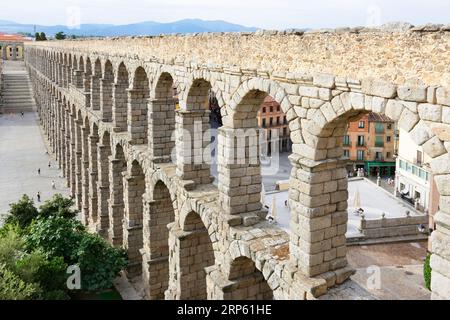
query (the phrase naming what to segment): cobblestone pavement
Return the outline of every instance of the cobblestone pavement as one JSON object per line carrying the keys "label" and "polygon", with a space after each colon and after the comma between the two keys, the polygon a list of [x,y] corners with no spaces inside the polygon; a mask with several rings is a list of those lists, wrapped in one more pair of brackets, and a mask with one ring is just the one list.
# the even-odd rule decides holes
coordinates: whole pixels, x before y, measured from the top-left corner
{"label": "cobblestone pavement", "polygon": [[[5,214],[9,209],[9,204],[17,201],[24,193],[33,198],[37,204],[36,194],[40,190],[42,202],[51,198],[54,194],[60,193],[68,197],[69,191],[55,160],[51,155],[46,154],[47,148],[39,126],[36,113],[35,112],[25,113],[23,118],[18,114],[12,114],[0,115],[0,214]],[[55,181],[56,189],[52,190],[52,181]],[[41,168],[41,173],[39,176],[37,170]],[[50,161],[50,169],[48,166]]]}
{"label": "cobblestone pavement", "polygon": [[[424,287],[423,272],[423,262],[427,253],[427,242],[414,242],[412,243],[402,243],[381,245],[361,246],[350,247],[347,256],[350,265],[357,270],[356,274],[351,279],[379,299],[388,300],[430,300],[430,292]],[[380,286],[373,285],[374,273],[375,270],[380,272],[381,279]],[[372,266],[377,266],[372,268],[367,269]]]}

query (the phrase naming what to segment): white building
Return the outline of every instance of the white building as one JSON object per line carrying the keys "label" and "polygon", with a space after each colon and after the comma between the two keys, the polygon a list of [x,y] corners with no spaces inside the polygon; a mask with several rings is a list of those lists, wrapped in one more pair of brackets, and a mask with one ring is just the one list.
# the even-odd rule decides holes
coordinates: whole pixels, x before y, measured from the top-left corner
{"label": "white building", "polygon": [[400,197],[414,205],[421,211],[428,212],[431,204],[432,175],[429,164],[430,164],[431,158],[424,153],[422,147],[418,146],[411,138],[409,133],[402,129],[399,129],[399,146],[396,167],[396,194]]}

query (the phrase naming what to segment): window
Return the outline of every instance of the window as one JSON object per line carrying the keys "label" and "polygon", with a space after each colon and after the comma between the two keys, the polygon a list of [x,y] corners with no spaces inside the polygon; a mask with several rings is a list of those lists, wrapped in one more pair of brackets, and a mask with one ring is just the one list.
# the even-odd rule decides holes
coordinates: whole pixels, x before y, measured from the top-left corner
{"label": "window", "polygon": [[386,153],[386,158],[389,159],[391,158],[391,153],[389,152]]}
{"label": "window", "polygon": [[283,129],[283,136],[286,136],[287,134],[287,129],[285,126]]}
{"label": "window", "polygon": [[263,107],[262,113],[266,113],[266,107]]}
{"label": "window", "polygon": [[271,105],[270,109],[270,113],[273,113],[273,107]]}
{"label": "window", "polygon": [[348,146],[350,145],[350,139],[349,135],[346,135],[344,136],[343,145]]}
{"label": "window", "polygon": [[280,112],[280,106],[277,106],[277,112]]}
{"label": "window", "polygon": [[414,199],[416,199],[420,200],[421,196],[420,192],[415,191]]}
{"label": "window", "polygon": [[386,139],[386,140],[388,143],[391,142],[391,136],[387,136]]}
{"label": "window", "polygon": [[359,146],[364,146],[365,144],[365,137],[360,135],[359,137],[358,135],[358,139],[357,144]]}
{"label": "window", "polygon": [[418,150],[417,153],[416,164],[420,166],[422,165],[423,160],[423,156],[422,152]]}
{"label": "window", "polygon": [[284,116],[283,121],[284,124],[287,124],[287,120],[286,116]]}
{"label": "window", "polygon": [[392,124],[388,123],[390,124],[387,124],[387,129],[390,130],[392,129]]}
{"label": "window", "polygon": [[274,118],[270,117],[269,124],[271,127],[273,124],[273,119]]}
{"label": "window", "polygon": [[358,125],[358,128],[362,128],[360,129],[365,128],[365,122],[364,121],[360,121]]}
{"label": "window", "polygon": [[376,136],[375,143],[375,147],[384,147],[384,141],[383,136]]}
{"label": "window", "polygon": [[382,157],[382,153],[380,152],[376,152],[375,159],[377,161],[383,161]]}
{"label": "window", "polygon": [[266,118],[263,118],[262,121],[262,127],[266,127]]}
{"label": "window", "polygon": [[403,191],[405,188],[406,187],[405,184],[401,183],[400,184],[400,191]]}
{"label": "window", "polygon": [[376,123],[375,126],[375,130],[377,134],[381,134],[384,133],[384,124],[382,123]]}
{"label": "window", "polygon": [[364,159],[364,150],[358,150],[357,153],[357,160],[359,161],[363,161]]}
{"label": "window", "polygon": [[348,150],[344,150],[344,156],[345,158],[349,158],[350,156],[350,151]]}
{"label": "window", "polygon": [[280,117],[277,117],[277,119],[276,124],[279,125],[280,125]]}

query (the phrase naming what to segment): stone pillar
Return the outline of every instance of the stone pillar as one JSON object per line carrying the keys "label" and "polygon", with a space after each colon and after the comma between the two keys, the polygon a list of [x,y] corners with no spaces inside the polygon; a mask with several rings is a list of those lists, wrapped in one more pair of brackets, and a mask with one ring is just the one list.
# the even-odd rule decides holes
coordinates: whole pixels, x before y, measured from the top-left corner
{"label": "stone pillar", "polygon": [[123,186],[123,159],[113,159],[111,155],[109,162],[110,164],[109,172],[110,174],[110,183],[109,212],[109,239],[112,244],[116,246],[122,246],[123,242],[123,223],[124,209]]}
{"label": "stone pillar", "polygon": [[175,99],[149,99],[149,109],[148,132],[149,150],[152,160],[157,163],[162,163],[171,162],[171,154],[175,146],[172,135],[175,129]]}
{"label": "stone pillar", "polygon": [[89,150],[88,141],[89,131],[89,127],[83,126],[82,129],[82,147],[81,174],[82,188],[81,193],[82,191],[82,221],[84,225],[88,225],[90,220],[91,220],[89,208],[90,208],[89,201]]}
{"label": "stone pillar", "polygon": [[142,196],[145,191],[145,181],[143,176],[135,176],[126,174],[123,179],[124,187],[124,210],[123,233],[123,246],[127,249],[128,257],[128,265],[126,271],[128,277],[132,278],[141,274],[142,272],[142,255],[140,251],[143,247],[143,200]]}
{"label": "stone pillar", "polygon": [[12,47],[12,60],[17,60],[17,51],[16,53],[17,48],[16,44],[13,44]]}
{"label": "stone pillar", "polygon": [[82,210],[82,134],[81,132],[82,120],[77,119],[75,122],[75,152],[74,156],[75,160],[75,192],[76,202],[78,210]]}
{"label": "stone pillar", "polygon": [[111,155],[111,149],[109,145],[98,145],[98,166],[97,164],[98,172],[98,200],[99,220],[97,224],[97,231],[102,237],[106,238],[108,237],[109,221],[109,215],[108,202],[110,197],[109,180],[109,158]]}
{"label": "stone pillar", "polygon": [[75,70],[73,74],[73,83],[77,89],[83,89],[84,84],[83,83],[83,71],[81,70]]}
{"label": "stone pillar", "polygon": [[209,122],[209,110],[204,110],[186,111],[178,110],[176,113],[176,148],[177,174],[182,180],[191,181],[191,188],[195,187],[195,185],[208,184],[213,181],[210,172],[210,166],[211,152],[208,147],[210,143]]}
{"label": "stone pillar", "polygon": [[316,162],[312,161],[301,163],[301,158],[290,156],[294,166],[291,176],[291,187],[289,195],[289,202],[291,210],[291,229],[290,256],[292,264],[298,267],[301,273],[308,277],[314,277],[322,275],[330,282],[340,284],[353,274],[353,270],[347,267],[346,251],[346,236],[348,215],[347,211],[348,187],[346,161],[337,160],[333,161]]}
{"label": "stone pillar", "polygon": [[68,85],[71,84],[72,84],[72,74],[73,76],[72,70],[70,66],[71,65],[67,65],[65,66],[66,70],[66,87],[70,86]]}
{"label": "stone pillar", "polygon": [[91,80],[91,86],[90,90],[91,94],[91,99],[90,104],[93,110],[100,110],[100,79],[99,77],[94,75]]}
{"label": "stone pillar", "polygon": [[129,134],[129,139],[130,144],[137,145],[146,144],[148,140],[147,133],[148,122],[147,117],[147,100],[145,97],[145,93],[141,90],[128,89],[127,92],[128,96],[127,117],[127,131]]}
{"label": "stone pillar", "polygon": [[127,105],[128,95],[126,91],[127,87],[121,84],[114,84],[113,89],[113,115],[114,131],[118,132],[127,131]]}
{"label": "stone pillar", "polygon": [[435,172],[435,180],[440,197],[439,206],[439,212],[435,214],[434,219],[436,226],[436,230],[432,232],[431,238],[432,244],[432,252],[430,264],[432,269],[431,281],[432,299],[437,300],[450,300],[450,211],[450,170],[448,153],[432,161],[432,166]]}
{"label": "stone pillar", "polygon": [[3,60],[7,60],[7,45],[5,44],[1,44],[2,48],[2,58]]}
{"label": "stone pillar", "polygon": [[170,272],[169,287],[165,295],[166,300],[207,300],[207,289],[205,268],[214,264],[214,255],[212,246],[210,242],[209,235],[206,229],[194,225],[188,230],[184,231],[174,226],[170,229],[169,240],[169,246],[171,253],[169,256],[169,268]]}
{"label": "stone pillar", "polygon": [[97,180],[98,182],[98,162],[97,158],[98,154],[97,148],[99,139],[99,137],[93,133],[89,137],[89,173],[89,206],[90,218],[89,223],[92,227],[92,231],[97,231],[98,215]]}
{"label": "stone pillar", "polygon": [[113,83],[108,79],[101,79],[100,84],[100,105],[102,117],[102,121],[107,122],[113,121],[112,120],[112,107],[113,103],[112,99],[113,87]]}
{"label": "stone pillar", "polygon": [[261,210],[261,200],[262,181],[259,154],[260,156],[260,151],[258,139],[259,135],[258,129],[251,128],[245,131],[224,127],[218,128],[218,175],[219,203],[225,214],[234,215],[233,224],[238,224],[251,225],[260,220]]}

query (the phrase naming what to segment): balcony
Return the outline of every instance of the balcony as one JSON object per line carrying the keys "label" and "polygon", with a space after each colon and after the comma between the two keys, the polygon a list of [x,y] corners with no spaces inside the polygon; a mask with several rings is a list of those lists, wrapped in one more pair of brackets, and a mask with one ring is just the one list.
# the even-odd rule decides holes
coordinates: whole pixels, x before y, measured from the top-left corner
{"label": "balcony", "polygon": [[351,141],[345,141],[344,139],[343,146],[346,147],[351,147],[352,144]]}
{"label": "balcony", "polygon": [[384,142],[382,141],[378,141],[376,142],[375,143],[375,147],[382,148],[384,147]]}

